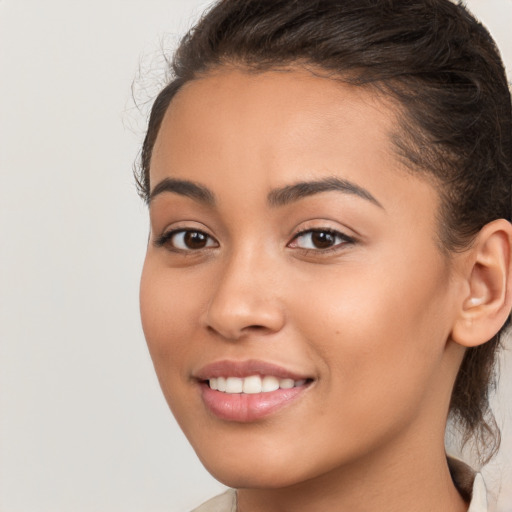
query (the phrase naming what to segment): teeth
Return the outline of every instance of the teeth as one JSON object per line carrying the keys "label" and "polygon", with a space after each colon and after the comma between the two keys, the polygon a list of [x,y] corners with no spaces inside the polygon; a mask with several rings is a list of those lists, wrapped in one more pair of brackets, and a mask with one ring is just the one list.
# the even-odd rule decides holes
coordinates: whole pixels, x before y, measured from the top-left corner
{"label": "teeth", "polygon": [[295,383],[293,379],[281,379],[279,383],[279,387],[283,389],[290,389],[294,387],[295,385]]}
{"label": "teeth", "polygon": [[262,391],[265,392],[270,392],[279,389],[279,381],[276,377],[270,376],[265,376],[262,380]]}
{"label": "teeth", "polygon": [[223,377],[218,377],[217,380],[217,390],[224,392],[226,391],[226,379]]}
{"label": "teeth", "polygon": [[234,377],[228,377],[226,380],[226,393],[233,394],[238,393],[242,393],[243,389],[243,379]]}
{"label": "teeth", "polygon": [[254,394],[270,392],[280,389],[289,389],[296,387],[303,386],[307,380],[300,380],[296,381],[287,378],[283,379],[279,379],[273,376],[264,376],[263,378],[257,375],[253,375],[245,378],[229,377],[221,377],[209,379],[209,384],[211,389],[216,390],[230,394],[238,394],[242,393],[249,394]]}
{"label": "teeth", "polygon": [[262,379],[258,376],[250,376],[243,379],[243,392],[247,394],[256,394],[262,392]]}

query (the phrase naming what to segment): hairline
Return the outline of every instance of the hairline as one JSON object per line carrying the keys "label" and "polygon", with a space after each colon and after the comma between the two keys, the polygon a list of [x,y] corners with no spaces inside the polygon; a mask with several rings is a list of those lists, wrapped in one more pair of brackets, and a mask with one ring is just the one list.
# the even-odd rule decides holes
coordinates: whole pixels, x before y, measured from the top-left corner
{"label": "hairline", "polygon": [[[462,252],[470,247],[476,233],[461,243],[457,244],[450,240],[447,214],[449,203],[447,195],[443,193],[442,180],[430,169],[410,159],[411,151],[404,151],[403,144],[414,150],[416,156],[420,152],[414,135],[425,136],[424,130],[413,119],[407,106],[394,94],[389,86],[393,84],[400,84],[399,78],[379,79],[368,81],[359,81],[357,72],[353,69],[337,72],[305,58],[300,58],[283,62],[260,61],[233,57],[229,58],[225,57],[188,77],[179,79],[175,77],[161,92],[168,91],[178,85],[174,92],[170,97],[156,129],[151,147],[151,154],[147,167],[143,169],[145,180],[143,184],[145,201],[149,205],[150,195],[150,184],[149,175],[152,153],[164,119],[168,113],[173,102],[187,86],[209,77],[229,71],[235,71],[255,75],[259,75],[269,72],[288,73],[300,71],[308,72],[312,76],[341,83],[356,88],[367,89],[397,120],[397,130],[388,132],[389,143],[400,165],[399,172],[404,172],[433,186],[438,195],[439,201],[435,216],[437,224],[435,242],[440,251],[447,257],[456,253]],[[413,135],[408,135],[410,127],[414,128]],[[364,71],[364,65],[358,71]]]}

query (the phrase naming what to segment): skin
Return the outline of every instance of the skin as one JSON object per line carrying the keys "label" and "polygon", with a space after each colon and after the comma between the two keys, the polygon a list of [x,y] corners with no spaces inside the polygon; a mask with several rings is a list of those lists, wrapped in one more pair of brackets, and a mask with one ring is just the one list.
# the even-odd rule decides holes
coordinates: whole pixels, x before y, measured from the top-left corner
{"label": "skin", "polygon": [[[443,439],[451,391],[464,351],[461,311],[471,292],[472,253],[449,256],[439,248],[437,233],[438,192],[428,181],[405,170],[389,141],[396,123],[392,103],[361,88],[354,88],[298,70],[252,74],[225,68],[185,85],[169,106],[154,147],[150,177],[153,192],[165,178],[187,180],[205,187],[215,196],[215,204],[178,192],[162,191],[150,200],[151,235],[141,283],[141,309],[144,331],[161,387],[174,415],[206,468],[219,480],[238,489],[239,509],[244,512],[347,510],[420,511],[468,509],[452,484],[447,468]],[[204,406],[195,373],[204,365],[219,360],[244,361],[250,359],[265,360],[314,379],[300,397],[266,418],[247,423],[220,420]],[[290,185],[334,177],[351,182],[369,193],[376,201],[339,190],[324,191],[278,205],[268,203],[269,192]],[[199,230],[209,236],[205,249],[183,249],[177,236],[160,247],[154,241],[171,229]],[[330,250],[315,248],[310,235],[296,235],[310,229],[342,232]],[[452,335],[456,327],[462,334],[456,344]]]}

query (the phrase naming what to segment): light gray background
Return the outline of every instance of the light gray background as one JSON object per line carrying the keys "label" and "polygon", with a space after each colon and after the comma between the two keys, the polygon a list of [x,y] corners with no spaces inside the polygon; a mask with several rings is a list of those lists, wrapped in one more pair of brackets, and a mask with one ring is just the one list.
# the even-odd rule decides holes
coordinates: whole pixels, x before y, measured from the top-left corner
{"label": "light gray background", "polygon": [[[194,0],[87,0],[0,0],[0,501],[0,512],[185,511],[222,489],[202,468],[168,411],[157,384],[143,338],[138,314],[138,282],[147,236],[147,212],[136,194],[130,171],[142,138],[148,99],[153,96],[162,80],[161,47],[171,48],[178,35],[183,33],[209,2]],[[512,355],[508,355],[500,395],[500,420],[505,427],[502,455],[485,472],[502,490],[498,510],[512,511]],[[512,68],[512,0],[473,0],[467,3],[492,30],[511,72]],[[140,110],[133,104],[131,86],[133,79]]]}

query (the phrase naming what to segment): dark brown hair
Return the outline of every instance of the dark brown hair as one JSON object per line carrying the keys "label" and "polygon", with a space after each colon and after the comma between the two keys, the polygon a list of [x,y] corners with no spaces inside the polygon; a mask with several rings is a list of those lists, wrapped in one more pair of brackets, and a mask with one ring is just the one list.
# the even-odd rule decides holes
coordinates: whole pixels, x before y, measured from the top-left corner
{"label": "dark brown hair", "polygon": [[[399,112],[397,129],[392,139],[398,153],[411,171],[422,172],[436,183],[442,202],[439,227],[440,244],[447,252],[464,250],[484,225],[498,218],[511,219],[512,155],[512,122],[510,93],[499,52],[489,33],[462,5],[446,0],[222,0],[214,5],[182,40],[171,64],[172,80],[160,93],[154,102],[136,176],[141,196],[147,200],[149,195],[149,172],[152,150],[164,115],[173,97],[184,84],[224,65],[235,66],[253,72],[299,66],[328,77],[358,86],[372,87],[396,101]],[[480,442],[482,459],[490,458],[499,445],[499,432],[489,407],[489,391],[493,384],[495,356],[504,329],[485,344],[467,350],[455,383],[450,408],[452,416],[462,428],[465,441],[474,435]]]}

